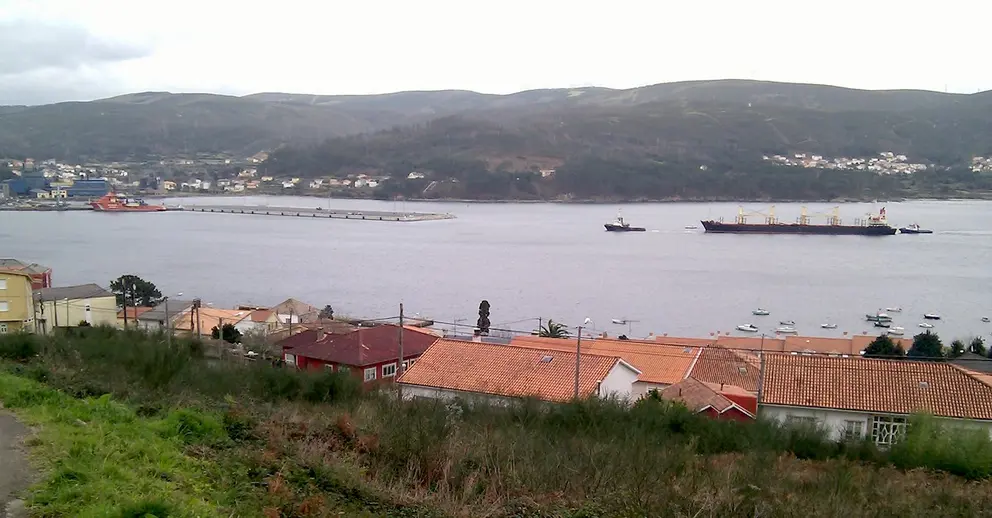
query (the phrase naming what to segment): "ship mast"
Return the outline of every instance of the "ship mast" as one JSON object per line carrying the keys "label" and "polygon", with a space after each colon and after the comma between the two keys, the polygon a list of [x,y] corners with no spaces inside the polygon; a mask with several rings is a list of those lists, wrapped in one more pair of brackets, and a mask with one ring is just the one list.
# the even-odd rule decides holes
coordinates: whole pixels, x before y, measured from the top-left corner
{"label": "ship mast", "polygon": [[766,218],[766,223],[770,225],[776,223],[775,212],[775,208],[773,204],[770,208],[769,214]]}
{"label": "ship mast", "polygon": [[799,222],[800,225],[808,225],[809,219],[807,213],[807,209],[804,205],[801,209],[801,214]]}
{"label": "ship mast", "polygon": [[739,206],[737,219],[737,223],[740,224],[746,224],[746,219],[744,211],[742,206]]}
{"label": "ship mast", "polygon": [[829,224],[832,225],[840,225],[839,211],[839,207],[834,207],[832,211],[832,215],[829,219]]}

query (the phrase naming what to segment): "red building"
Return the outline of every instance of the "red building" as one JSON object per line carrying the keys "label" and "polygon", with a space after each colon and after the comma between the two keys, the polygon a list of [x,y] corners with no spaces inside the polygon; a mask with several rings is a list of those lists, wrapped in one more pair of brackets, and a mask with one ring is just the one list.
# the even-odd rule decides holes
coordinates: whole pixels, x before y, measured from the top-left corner
{"label": "red building", "polygon": [[703,414],[714,419],[742,421],[754,421],[757,408],[757,401],[755,396],[742,389],[728,385],[718,385],[702,382],[690,377],[662,389],[659,394],[664,399],[683,403],[691,412]]}
{"label": "red building", "polygon": [[[362,379],[364,383],[375,383],[383,380],[392,381],[398,374],[399,345],[400,327],[395,325],[380,325],[375,327],[363,328],[344,334],[327,334],[321,329],[304,331],[278,342],[283,352],[283,359],[287,364],[302,369],[328,369],[338,372],[348,372]],[[404,327],[403,332],[403,360],[411,364],[418,358],[439,338],[425,331]]]}
{"label": "red building", "polygon": [[30,275],[32,280],[32,289],[35,290],[52,287],[52,272],[51,268],[35,263],[26,263],[17,259],[7,258],[0,258],[0,270],[21,272]]}

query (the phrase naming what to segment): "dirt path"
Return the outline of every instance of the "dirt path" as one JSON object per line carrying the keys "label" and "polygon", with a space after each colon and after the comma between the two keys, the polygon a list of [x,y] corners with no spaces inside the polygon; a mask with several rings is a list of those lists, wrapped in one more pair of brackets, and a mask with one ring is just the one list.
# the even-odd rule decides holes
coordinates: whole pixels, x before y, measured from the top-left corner
{"label": "dirt path", "polygon": [[30,467],[22,445],[22,441],[28,432],[27,428],[19,422],[10,414],[0,410],[0,518],[19,518],[28,516],[23,503],[15,496],[30,485]]}

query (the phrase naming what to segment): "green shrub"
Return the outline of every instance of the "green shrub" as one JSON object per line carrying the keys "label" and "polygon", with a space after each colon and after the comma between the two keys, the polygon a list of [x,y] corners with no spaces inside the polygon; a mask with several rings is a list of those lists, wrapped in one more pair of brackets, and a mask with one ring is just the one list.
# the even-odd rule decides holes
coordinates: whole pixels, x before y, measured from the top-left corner
{"label": "green shrub", "polygon": [[0,337],[0,359],[18,361],[25,361],[34,357],[40,352],[39,342],[39,338],[34,335],[26,333],[15,333],[1,336]]}
{"label": "green shrub", "polygon": [[190,409],[179,409],[171,411],[157,426],[160,434],[166,438],[176,438],[186,444],[198,444],[217,445],[225,442],[229,439],[224,426],[216,418],[203,412]]}
{"label": "green shrub", "polygon": [[905,437],[892,446],[888,454],[889,460],[896,466],[902,469],[924,467],[944,471],[970,479],[984,479],[992,476],[992,445],[987,430],[981,427],[972,428],[965,424],[942,421],[927,415],[917,415],[911,419]]}

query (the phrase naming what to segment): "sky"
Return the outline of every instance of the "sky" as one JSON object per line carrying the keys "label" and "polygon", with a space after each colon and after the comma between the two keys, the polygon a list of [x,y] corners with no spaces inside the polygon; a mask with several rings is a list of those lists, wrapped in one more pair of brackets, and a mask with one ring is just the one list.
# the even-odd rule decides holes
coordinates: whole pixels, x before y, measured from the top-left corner
{"label": "sky", "polygon": [[462,89],[501,94],[537,88],[596,86],[623,88],[683,80],[736,78],[828,84],[865,89],[910,88],[969,93],[992,88],[992,70],[984,53],[992,4],[980,1],[900,2],[885,0],[748,0],[608,0],[498,0],[287,0],[271,1],[171,0],[165,3],[136,0],[0,0],[0,104],[38,104],[74,100],[88,100],[141,91],[206,92],[239,95],[260,92],[331,94],[368,94],[412,90]]}

